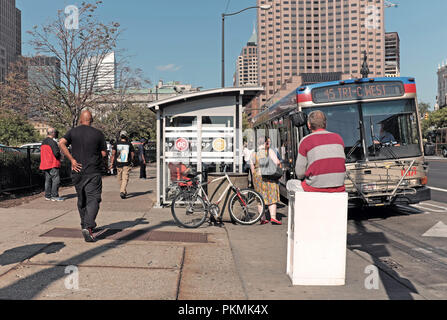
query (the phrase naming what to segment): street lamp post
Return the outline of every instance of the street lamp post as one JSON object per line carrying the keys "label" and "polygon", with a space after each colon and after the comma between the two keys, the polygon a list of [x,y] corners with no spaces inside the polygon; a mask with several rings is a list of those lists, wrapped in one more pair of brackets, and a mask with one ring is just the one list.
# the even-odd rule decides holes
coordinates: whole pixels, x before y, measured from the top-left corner
{"label": "street lamp post", "polygon": [[254,6],[243,9],[237,12],[227,14],[223,13],[222,16],[222,88],[225,88],[225,17],[232,16],[239,14],[250,9],[255,9],[268,10],[272,8],[272,5],[263,5],[261,6]]}

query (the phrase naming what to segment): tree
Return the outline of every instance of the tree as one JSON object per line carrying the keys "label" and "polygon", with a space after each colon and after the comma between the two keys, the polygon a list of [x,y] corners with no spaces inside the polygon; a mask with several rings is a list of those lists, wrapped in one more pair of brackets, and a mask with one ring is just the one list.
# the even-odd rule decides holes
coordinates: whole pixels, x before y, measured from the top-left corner
{"label": "tree", "polygon": [[100,120],[97,126],[103,131],[107,138],[112,139],[117,139],[120,132],[123,130],[127,131],[131,139],[140,139],[144,138],[148,140],[155,138],[155,116],[145,105],[131,104],[120,110],[116,109],[109,113],[104,119]]}
{"label": "tree", "polygon": [[145,106],[133,101],[133,93],[138,96],[139,90],[143,88],[143,84],[150,84],[150,81],[144,77],[142,70],[138,69],[132,69],[128,67],[120,67],[117,73],[117,86],[115,90],[102,94],[103,99],[97,105],[95,111],[95,120],[99,128],[104,132],[107,137],[116,138],[120,131],[126,130],[129,134],[134,133],[135,138],[139,139],[152,137],[155,132],[155,117]]}
{"label": "tree", "polygon": [[419,111],[421,118],[424,118],[427,113],[431,113],[432,108],[430,104],[423,102],[418,103]]}
{"label": "tree", "polygon": [[441,109],[432,113],[431,114],[429,120],[429,125],[438,128],[443,128],[447,127],[447,108],[442,108],[444,109]]}
{"label": "tree", "polygon": [[35,48],[37,55],[54,56],[60,61],[60,81],[56,74],[43,66],[37,72],[38,76],[30,83],[30,91],[36,106],[42,113],[51,115],[53,119],[68,129],[77,126],[81,112],[87,108],[94,109],[96,105],[94,92],[98,93],[95,86],[99,77],[108,75],[99,72],[101,66],[108,55],[117,50],[117,43],[120,33],[120,24],[115,22],[107,24],[100,22],[95,13],[102,1],[98,1],[93,4],[83,2],[79,10],[79,25],[74,28],[67,28],[66,23],[67,18],[64,11],[60,10],[55,20],[39,27],[35,26],[29,33],[31,37],[30,44]]}
{"label": "tree", "polygon": [[22,62],[20,59],[18,62],[14,63],[9,66],[9,71],[3,83],[0,83],[0,115],[8,115],[12,112],[23,115],[29,113],[32,106],[30,97],[29,84],[26,77],[26,74],[23,68]]}
{"label": "tree", "polygon": [[34,128],[25,118],[14,113],[4,113],[0,118],[0,143],[10,146],[18,146],[25,143],[30,142],[34,142],[40,140],[40,136]]}

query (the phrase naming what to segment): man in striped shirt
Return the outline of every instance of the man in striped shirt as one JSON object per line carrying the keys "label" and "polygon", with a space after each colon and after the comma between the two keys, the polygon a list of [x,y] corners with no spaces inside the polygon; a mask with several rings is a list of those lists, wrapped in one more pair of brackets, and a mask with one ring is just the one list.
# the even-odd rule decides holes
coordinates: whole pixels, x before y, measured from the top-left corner
{"label": "man in striped shirt", "polygon": [[299,180],[302,180],[301,186],[304,192],[315,192],[330,193],[345,192],[346,158],[344,150],[345,146],[343,140],[340,135],[326,131],[327,119],[324,113],[320,111],[313,111],[308,118],[308,126],[312,133],[304,138],[299,145],[299,153],[296,166],[296,173]]}

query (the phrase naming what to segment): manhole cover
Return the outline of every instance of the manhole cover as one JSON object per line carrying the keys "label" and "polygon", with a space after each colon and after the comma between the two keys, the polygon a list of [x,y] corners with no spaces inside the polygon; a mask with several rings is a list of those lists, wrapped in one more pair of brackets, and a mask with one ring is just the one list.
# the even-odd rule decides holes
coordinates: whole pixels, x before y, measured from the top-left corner
{"label": "manhole cover", "polygon": [[[160,231],[142,230],[127,230],[103,229],[95,233],[96,238],[99,240],[109,239],[107,240],[132,241],[154,241],[173,242],[196,243],[208,243],[208,238],[207,234],[201,233],[173,232]],[[60,228],[56,228],[40,236],[42,237],[63,238],[83,238],[81,231],[78,229]]]}

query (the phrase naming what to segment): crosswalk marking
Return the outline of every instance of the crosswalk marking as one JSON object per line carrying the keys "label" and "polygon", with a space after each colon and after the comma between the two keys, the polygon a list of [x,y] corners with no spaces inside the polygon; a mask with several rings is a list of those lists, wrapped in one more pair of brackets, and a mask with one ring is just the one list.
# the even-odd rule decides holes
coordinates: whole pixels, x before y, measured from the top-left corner
{"label": "crosswalk marking", "polygon": [[447,207],[445,207],[433,204],[428,202],[425,202],[421,204],[413,205],[413,207],[415,207],[419,209],[428,211],[436,213],[443,213],[447,212]]}

